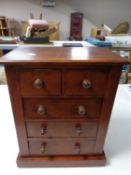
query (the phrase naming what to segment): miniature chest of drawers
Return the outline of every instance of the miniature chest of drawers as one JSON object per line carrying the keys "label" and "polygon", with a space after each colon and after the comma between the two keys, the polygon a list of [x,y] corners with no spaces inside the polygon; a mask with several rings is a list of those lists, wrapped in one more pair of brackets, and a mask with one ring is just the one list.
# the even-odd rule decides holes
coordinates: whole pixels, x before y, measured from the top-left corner
{"label": "miniature chest of drawers", "polygon": [[17,165],[20,167],[39,167],[82,166],[101,166],[105,164],[106,160],[103,147],[108,126],[111,112],[115,95],[121,72],[122,65],[128,62],[125,60],[114,54],[107,49],[103,49],[90,47],[72,48],[54,47],[48,48],[50,47],[20,47],[2,57],[0,64],[5,64],[6,73],[14,117],[18,139],[19,147],[20,151],[17,160]]}

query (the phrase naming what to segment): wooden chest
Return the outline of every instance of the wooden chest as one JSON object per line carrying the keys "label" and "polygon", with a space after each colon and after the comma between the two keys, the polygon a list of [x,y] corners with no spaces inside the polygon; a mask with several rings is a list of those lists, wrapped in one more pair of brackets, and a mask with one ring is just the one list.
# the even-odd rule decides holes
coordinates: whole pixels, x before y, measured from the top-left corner
{"label": "wooden chest", "polygon": [[108,126],[111,112],[121,72],[122,65],[128,62],[125,60],[114,54],[107,49],[103,49],[90,47],[75,48],[54,48],[42,47],[37,48],[33,47],[21,47],[9,53],[3,57],[0,63],[5,65],[9,89],[14,117],[17,133],[20,152],[18,156],[17,163],[18,167],[36,167],[85,166],[101,166],[105,164],[105,155],[103,151],[103,147]]}

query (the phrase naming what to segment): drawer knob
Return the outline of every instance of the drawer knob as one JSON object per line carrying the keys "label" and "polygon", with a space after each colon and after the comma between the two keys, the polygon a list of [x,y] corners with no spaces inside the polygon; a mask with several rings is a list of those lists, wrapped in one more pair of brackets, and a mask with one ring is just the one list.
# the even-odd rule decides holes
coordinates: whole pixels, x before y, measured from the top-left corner
{"label": "drawer knob", "polygon": [[81,125],[76,125],[76,132],[78,136],[82,133],[82,130]]}
{"label": "drawer knob", "polygon": [[46,110],[44,106],[43,105],[39,105],[37,109],[37,113],[40,115],[42,115],[46,114]]}
{"label": "drawer knob", "polygon": [[47,127],[46,126],[42,126],[41,131],[41,135],[44,136],[47,132]]}
{"label": "drawer knob", "polygon": [[39,78],[35,80],[34,83],[34,87],[38,89],[42,88],[44,86],[44,82],[40,79]]}
{"label": "drawer knob", "polygon": [[75,153],[77,154],[81,153],[80,152],[81,147],[79,142],[75,143]]}
{"label": "drawer knob", "polygon": [[90,81],[85,79],[85,80],[82,81],[82,85],[84,89],[89,89],[91,86],[91,82]]}
{"label": "drawer knob", "polygon": [[41,146],[40,150],[42,155],[43,154],[44,154],[46,150],[46,143],[42,143]]}
{"label": "drawer knob", "polygon": [[84,106],[82,106],[82,105],[78,107],[78,114],[81,115],[85,115],[86,114],[86,110]]}

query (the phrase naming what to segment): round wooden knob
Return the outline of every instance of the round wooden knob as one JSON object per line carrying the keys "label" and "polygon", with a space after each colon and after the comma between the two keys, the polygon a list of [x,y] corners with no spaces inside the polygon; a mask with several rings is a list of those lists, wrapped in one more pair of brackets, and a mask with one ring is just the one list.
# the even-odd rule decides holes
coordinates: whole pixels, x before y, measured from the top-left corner
{"label": "round wooden knob", "polygon": [[39,78],[35,80],[34,83],[34,87],[38,89],[42,88],[44,86],[44,82],[40,79]]}
{"label": "round wooden knob", "polygon": [[44,106],[43,105],[39,105],[37,109],[37,114],[41,115],[45,115],[46,114],[46,110]]}
{"label": "round wooden knob", "polygon": [[47,135],[47,127],[46,126],[42,126],[41,130],[41,134],[43,137],[46,133]]}
{"label": "round wooden knob", "polygon": [[46,150],[46,143],[42,143],[41,146],[40,150],[41,154],[44,154]]}
{"label": "round wooden knob", "polygon": [[90,81],[85,79],[85,80],[82,81],[82,85],[84,89],[89,89],[91,86],[91,82]]}
{"label": "round wooden knob", "polygon": [[81,153],[80,152],[81,147],[79,142],[77,143],[75,143],[75,153],[77,154]]}
{"label": "round wooden knob", "polygon": [[84,106],[82,106],[82,105],[78,107],[78,114],[81,115],[85,115],[86,114],[86,110]]}
{"label": "round wooden knob", "polygon": [[76,125],[76,131],[77,135],[79,135],[83,132],[82,131],[81,125]]}

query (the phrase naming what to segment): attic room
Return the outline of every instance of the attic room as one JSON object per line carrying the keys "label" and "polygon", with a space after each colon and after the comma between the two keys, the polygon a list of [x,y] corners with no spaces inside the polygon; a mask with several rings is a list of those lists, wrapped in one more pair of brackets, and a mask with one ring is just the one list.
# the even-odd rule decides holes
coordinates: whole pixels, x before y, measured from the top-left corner
{"label": "attic room", "polygon": [[130,175],[131,149],[131,141],[130,137],[131,129],[131,110],[130,106],[131,102],[131,12],[130,14],[131,0],[124,0],[66,0],[1,0],[0,3],[0,104],[0,134],[1,140],[0,159],[1,171],[7,174],[25,174],[28,170],[28,174],[39,174],[47,173],[50,175],[53,173],[68,174],[73,170],[75,174],[89,174],[94,175],[99,174],[112,174],[117,173]]}
{"label": "attic room", "polygon": [[[16,47],[22,43],[24,39],[29,43],[33,42],[37,44],[41,42],[60,41],[71,42],[87,41],[87,43],[83,42],[85,45],[90,42],[91,44],[99,46],[108,46],[112,45],[116,47],[117,45],[117,51],[111,47],[113,51],[115,51],[123,57],[128,58],[129,62],[131,60],[130,51],[129,47],[131,42],[130,34],[131,30],[130,24],[131,20],[130,17],[129,8],[131,3],[129,0],[123,1],[117,1],[89,0],[88,1],[82,0],[83,1],[75,0],[77,1],[71,0],[72,1],[64,0],[54,0],[52,4],[49,0],[26,0],[22,1],[18,0],[6,0],[1,2],[0,9],[1,22],[0,26],[1,46],[0,55],[9,51]],[[49,40],[47,41],[46,40],[43,41],[44,35],[38,37],[40,41],[28,41],[27,36],[27,29],[29,25],[29,21],[32,17],[35,20],[42,21],[46,21],[48,24],[50,30],[51,27],[51,34],[48,34]],[[121,80],[122,83],[130,83],[131,79],[131,71],[130,66],[125,66],[124,69],[126,69],[123,73]],[[75,15],[78,15],[79,21],[77,25],[78,26],[77,33],[74,31],[73,24],[73,15],[71,18],[71,14],[79,12]],[[120,32],[116,35],[111,33],[119,26],[119,24],[127,23],[127,27],[124,28],[124,33]],[[3,69],[0,69],[0,83],[6,83],[5,75]],[[123,51],[118,45],[126,45],[126,50]],[[105,42],[101,41],[101,40],[105,39],[105,35],[109,41]],[[12,44],[9,48],[8,46],[12,41]],[[41,19],[39,18],[41,14]],[[56,44],[62,42],[57,42]],[[23,37],[27,37],[26,39]]]}

